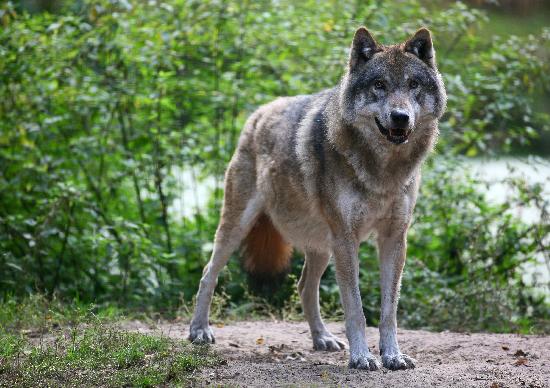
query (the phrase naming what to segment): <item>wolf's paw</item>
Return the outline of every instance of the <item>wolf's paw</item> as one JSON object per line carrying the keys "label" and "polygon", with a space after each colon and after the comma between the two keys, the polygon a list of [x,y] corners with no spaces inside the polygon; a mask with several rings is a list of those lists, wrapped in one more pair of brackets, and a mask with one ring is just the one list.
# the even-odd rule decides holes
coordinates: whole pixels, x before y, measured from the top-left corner
{"label": "wolf's paw", "polygon": [[383,366],[391,370],[396,370],[411,369],[415,368],[415,360],[409,356],[401,353],[396,353],[398,354],[383,355],[382,360]]}
{"label": "wolf's paw", "polygon": [[194,344],[200,345],[201,344],[210,344],[215,343],[215,339],[212,331],[209,326],[199,327],[195,327],[191,326],[189,335],[188,340]]}
{"label": "wolf's paw", "polygon": [[313,336],[313,342],[314,350],[321,351],[339,351],[345,349],[345,344],[338,338],[329,333],[324,334],[320,334]]}
{"label": "wolf's paw", "polygon": [[349,366],[351,368],[373,371],[380,369],[381,365],[374,355],[370,353],[360,355],[355,357],[352,355],[350,359]]}

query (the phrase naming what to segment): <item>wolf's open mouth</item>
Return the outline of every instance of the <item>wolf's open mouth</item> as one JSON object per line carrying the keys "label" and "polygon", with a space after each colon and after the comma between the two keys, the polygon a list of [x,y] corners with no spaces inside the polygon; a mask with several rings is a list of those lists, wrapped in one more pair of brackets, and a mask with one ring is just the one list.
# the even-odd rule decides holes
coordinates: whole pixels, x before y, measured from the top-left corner
{"label": "wolf's open mouth", "polygon": [[[393,130],[389,130],[384,127],[380,122],[377,117],[375,117],[375,121],[377,125],[380,132],[391,142],[398,145],[406,143],[411,132],[410,130],[398,134],[396,133],[392,133],[395,132]],[[401,130],[395,130],[395,131],[396,132],[401,132]]]}

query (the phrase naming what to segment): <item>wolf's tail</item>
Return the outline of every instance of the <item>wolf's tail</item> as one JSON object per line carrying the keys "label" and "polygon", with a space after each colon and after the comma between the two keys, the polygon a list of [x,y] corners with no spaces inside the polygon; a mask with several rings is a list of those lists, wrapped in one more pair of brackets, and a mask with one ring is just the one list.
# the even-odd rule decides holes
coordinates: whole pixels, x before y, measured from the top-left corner
{"label": "wolf's tail", "polygon": [[249,275],[250,286],[257,291],[273,291],[286,275],[290,268],[290,262],[292,251],[292,247],[283,237],[275,227],[267,214],[262,213],[249,233],[242,243],[242,247],[243,267]]}

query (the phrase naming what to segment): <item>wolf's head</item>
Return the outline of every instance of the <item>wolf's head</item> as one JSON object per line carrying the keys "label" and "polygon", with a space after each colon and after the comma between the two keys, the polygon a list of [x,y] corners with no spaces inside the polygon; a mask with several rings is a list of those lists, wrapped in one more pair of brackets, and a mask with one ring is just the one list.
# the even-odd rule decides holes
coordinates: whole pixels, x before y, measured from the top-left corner
{"label": "wolf's head", "polygon": [[407,41],[399,45],[384,46],[377,43],[365,27],[361,27],[356,32],[352,44],[348,67],[342,82],[340,92],[340,106],[344,121],[358,129],[366,139],[390,142],[396,145],[405,144],[411,139],[429,135],[426,131],[435,128],[437,121],[445,111],[446,95],[442,80],[436,66],[435,55],[430,32],[424,28],[419,30]]}

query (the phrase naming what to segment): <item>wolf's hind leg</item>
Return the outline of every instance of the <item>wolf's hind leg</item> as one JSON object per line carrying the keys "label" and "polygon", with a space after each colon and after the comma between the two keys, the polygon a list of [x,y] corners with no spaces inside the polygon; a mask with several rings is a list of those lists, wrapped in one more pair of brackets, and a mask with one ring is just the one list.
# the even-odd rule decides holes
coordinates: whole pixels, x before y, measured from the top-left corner
{"label": "wolf's hind leg", "polygon": [[215,236],[214,247],[211,258],[204,269],[197,296],[195,310],[190,327],[190,333],[188,339],[195,344],[214,343],[215,341],[212,331],[209,326],[209,312],[212,299],[219,273],[227,263],[231,255],[239,246],[241,242],[250,230],[261,211],[263,205],[258,193],[254,193],[247,201],[242,199],[234,198],[225,201],[221,219]]}
{"label": "wolf's hind leg", "polygon": [[298,289],[301,297],[304,314],[309,324],[315,350],[339,351],[345,348],[344,343],[328,331],[321,317],[319,303],[319,291],[320,279],[327,267],[330,257],[328,253],[320,253],[311,251],[306,253],[306,257],[300,280],[298,284]]}

